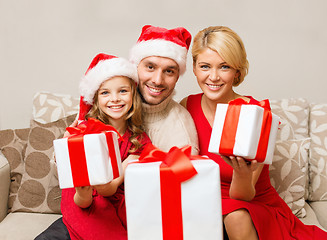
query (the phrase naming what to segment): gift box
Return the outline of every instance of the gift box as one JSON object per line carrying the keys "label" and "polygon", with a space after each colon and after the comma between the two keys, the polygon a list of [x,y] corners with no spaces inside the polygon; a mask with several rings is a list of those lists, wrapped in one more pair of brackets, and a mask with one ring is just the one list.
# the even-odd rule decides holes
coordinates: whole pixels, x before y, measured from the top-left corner
{"label": "gift box", "polygon": [[266,164],[271,164],[272,162],[277,134],[280,118],[271,112],[269,102],[268,100],[261,101],[256,105],[248,103],[242,99],[237,99],[227,104],[217,104],[216,112],[208,150],[209,152],[216,153],[227,156],[240,156],[248,160],[253,160],[253,159]]}
{"label": "gift box", "polygon": [[[164,153],[157,149],[148,154],[148,150],[143,151],[138,162],[130,163],[125,170],[125,199],[127,219],[128,237],[129,240],[154,240],[158,239],[169,240],[173,239],[175,240],[222,239],[222,220],[220,186],[219,165],[210,159],[199,157],[190,157],[190,149],[186,155],[182,150],[175,147],[168,153]],[[147,148],[152,148],[150,144]]]}
{"label": "gift box", "polygon": [[86,125],[80,125],[75,128],[66,128],[72,135],[67,138],[58,139],[53,141],[57,167],[60,189],[83,186],[90,186],[102,184],[105,184],[120,176],[122,172],[121,158],[119,148],[118,139],[118,135],[116,131],[113,127],[106,125],[99,121],[94,119],[89,119]]}

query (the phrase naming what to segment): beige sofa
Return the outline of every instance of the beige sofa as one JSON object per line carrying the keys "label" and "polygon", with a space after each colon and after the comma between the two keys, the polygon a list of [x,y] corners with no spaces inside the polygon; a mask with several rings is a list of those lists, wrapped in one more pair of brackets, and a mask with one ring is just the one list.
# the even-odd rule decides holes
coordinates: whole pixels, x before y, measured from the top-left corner
{"label": "beige sofa", "polygon": [[[52,143],[53,139],[61,137],[66,128],[73,120],[78,110],[78,99],[67,95],[53,94],[45,92],[35,94],[33,101],[33,117],[29,128],[0,130],[0,240],[33,239],[60,216],[60,191],[57,178],[56,169],[54,164]],[[272,183],[280,195],[290,207],[294,213],[306,224],[312,224],[327,229],[327,168],[327,104],[310,104],[304,99],[271,100],[272,111],[281,117],[281,122],[275,151],[274,162],[270,167]]]}

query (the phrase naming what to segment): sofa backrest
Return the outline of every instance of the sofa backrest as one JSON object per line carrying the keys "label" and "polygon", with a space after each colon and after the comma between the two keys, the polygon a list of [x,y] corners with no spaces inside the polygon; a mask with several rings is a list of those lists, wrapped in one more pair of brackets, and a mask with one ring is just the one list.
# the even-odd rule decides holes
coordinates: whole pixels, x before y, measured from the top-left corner
{"label": "sofa backrest", "polygon": [[[327,104],[309,104],[308,101],[302,98],[295,99],[270,100],[272,111],[281,118],[281,122],[276,144],[274,158],[273,162],[270,166],[270,175],[272,184],[280,195],[298,217],[303,217],[307,214],[304,209],[304,204],[306,200],[315,201],[327,199]],[[78,111],[79,98],[73,97],[69,95],[57,94],[46,92],[40,92],[35,94],[33,101],[33,119],[31,122],[34,128],[41,129],[52,132],[56,137],[60,136],[73,119]],[[29,189],[23,189],[17,180],[31,179],[24,177],[24,174],[33,174],[33,172],[41,172],[37,169],[31,170],[33,166],[24,166],[24,153],[21,153],[20,177],[16,179],[15,189],[10,189],[15,192],[15,198],[11,199],[11,203],[16,200],[16,195],[21,192],[21,202],[26,203],[24,207],[20,206],[14,211],[27,211],[56,212],[60,207],[60,194],[56,172],[53,163],[53,158],[49,158],[49,166],[52,170],[48,172],[48,176],[39,176],[33,179],[33,181],[47,182],[51,189],[41,193],[34,193],[40,195],[44,195],[44,201],[48,202],[47,207],[35,207],[35,203],[30,205],[31,197],[26,194],[22,194]],[[24,139],[25,149],[19,145],[22,150],[26,151],[26,142],[29,142],[29,138]],[[35,156],[40,155],[34,147],[35,152]],[[38,186],[35,182],[33,186]],[[14,175],[17,177],[17,171]],[[36,165],[34,167],[41,167]]]}

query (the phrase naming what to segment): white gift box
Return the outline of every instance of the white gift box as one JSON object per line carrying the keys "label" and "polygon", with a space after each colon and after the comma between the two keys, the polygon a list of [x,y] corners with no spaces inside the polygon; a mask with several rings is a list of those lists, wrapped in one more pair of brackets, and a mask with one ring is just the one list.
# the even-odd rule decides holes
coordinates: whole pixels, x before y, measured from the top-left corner
{"label": "white gift box", "polygon": [[[279,123],[280,118],[272,112],[270,116],[271,120],[271,125],[267,124],[267,118],[264,113],[265,109],[256,105],[245,104],[241,106],[238,119],[232,119],[237,128],[235,138],[230,142],[232,155],[236,156],[240,156],[250,160],[255,158],[258,162],[262,162],[266,164],[271,164],[272,162]],[[219,153],[223,155],[226,155],[221,148],[221,145],[223,132],[229,134],[233,134],[232,128],[224,128],[225,120],[229,104],[217,104],[216,112],[209,145],[208,151],[214,153]],[[266,148],[259,149],[259,145],[262,140],[261,135],[262,127],[265,127],[266,123],[269,133],[269,138],[266,138]],[[259,151],[264,151],[265,159],[257,159]]]}
{"label": "white gift box", "polygon": [[[78,145],[78,149],[71,149],[70,138],[65,138],[54,140],[54,148],[57,165],[59,184],[61,189],[81,186],[96,185],[108,183],[116,177],[120,176],[122,172],[122,168],[121,159],[118,142],[117,133],[112,131],[93,134],[85,134],[76,141],[75,146]],[[71,136],[73,140],[77,136]]]}
{"label": "white gift box", "polygon": [[[190,179],[181,183],[181,205],[182,213],[182,228],[181,230],[184,240],[197,240],[201,239],[212,240],[222,239],[222,222],[221,201],[220,182],[219,165],[211,160],[192,160],[191,162],[198,173]],[[161,186],[160,177],[160,166],[161,162],[141,163],[136,162],[128,165],[125,172],[125,198],[127,217],[128,240],[155,240],[164,239],[163,227],[162,206]],[[179,238],[174,237],[175,240]],[[175,216],[176,213],[172,212]]]}

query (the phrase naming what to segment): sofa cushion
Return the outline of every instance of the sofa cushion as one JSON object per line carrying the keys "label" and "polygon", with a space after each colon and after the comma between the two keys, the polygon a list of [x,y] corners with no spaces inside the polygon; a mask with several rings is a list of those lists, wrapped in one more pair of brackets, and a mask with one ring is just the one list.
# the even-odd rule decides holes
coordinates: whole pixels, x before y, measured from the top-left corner
{"label": "sofa cushion", "polygon": [[327,104],[311,104],[310,119],[310,136],[312,139],[312,143],[310,148],[309,171],[310,184],[309,185],[309,195],[308,199],[311,201],[327,200]]}
{"label": "sofa cushion", "polygon": [[304,217],[306,214],[304,207],[305,201],[305,187],[307,171],[308,159],[308,151],[310,143],[310,138],[298,140],[297,139],[281,141],[276,142],[276,145],[273,162],[269,167],[270,173],[271,182],[274,187],[281,197],[288,205],[291,209],[294,214],[298,217]]}
{"label": "sofa cushion", "polygon": [[33,239],[46,229],[48,226],[62,216],[58,214],[48,214],[32,213],[34,214],[19,212],[15,212],[17,213],[12,213],[8,214],[4,220],[0,224],[0,240],[29,240]]}
{"label": "sofa cushion", "polygon": [[299,218],[304,224],[309,225],[315,225],[322,229],[326,231],[320,223],[317,217],[317,213],[316,210],[313,209],[311,203],[306,202],[304,208],[306,212],[306,216],[303,218]]}
{"label": "sofa cushion", "polygon": [[313,201],[315,202],[310,202],[310,205],[312,209],[313,209],[316,214],[317,218],[318,219],[320,224],[324,229],[326,232],[327,230],[327,210],[326,212],[327,206],[327,201]]}
{"label": "sofa cushion", "polygon": [[47,123],[51,122],[56,121],[64,117],[77,113],[79,109],[79,98],[75,98],[70,95],[59,94],[46,92],[39,92],[34,95],[33,102],[33,112],[32,110],[33,119],[41,123]]}
{"label": "sofa cushion", "polygon": [[[277,140],[301,139],[309,137],[309,112],[310,108],[309,104],[307,100],[302,98],[291,98],[287,99],[275,100],[270,100],[272,112],[276,114],[280,117],[280,125],[279,127],[280,131],[278,133]],[[305,193],[304,197],[306,201],[308,198],[309,192],[308,188],[309,184],[309,175],[306,175]]]}
{"label": "sofa cushion", "polygon": [[300,98],[289,98],[291,99],[273,100],[270,101],[272,112],[280,117],[280,130],[277,137],[278,140],[296,139],[300,139],[309,137],[308,129],[309,111],[309,104],[306,99]]}
{"label": "sofa cushion", "polygon": [[24,171],[24,162],[23,162],[25,150],[26,148],[28,136],[30,129],[26,128],[27,129],[12,129],[4,130],[0,131],[0,150],[5,157],[8,161],[10,166],[10,176],[11,180],[9,192],[8,208],[9,212],[16,197],[18,189],[21,183],[22,175]]}
{"label": "sofa cushion", "polygon": [[61,192],[58,185],[56,166],[54,162],[53,149],[53,140],[61,137],[65,131],[66,127],[72,123],[76,116],[76,114],[50,123],[43,124],[31,119],[30,131],[28,139],[24,161],[25,163],[21,184],[18,190],[17,197],[14,202],[12,207],[12,211],[15,212],[19,211],[26,212],[53,213],[60,213],[60,208]]}

